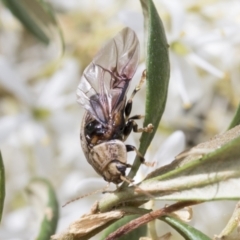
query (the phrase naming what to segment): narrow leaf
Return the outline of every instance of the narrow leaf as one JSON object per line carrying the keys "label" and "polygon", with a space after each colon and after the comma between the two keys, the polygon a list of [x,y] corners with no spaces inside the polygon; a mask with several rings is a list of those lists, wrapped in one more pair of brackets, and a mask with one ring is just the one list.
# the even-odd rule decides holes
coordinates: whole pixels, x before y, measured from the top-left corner
{"label": "narrow leaf", "polygon": [[185,240],[211,240],[210,238],[203,233],[196,229],[191,226],[188,225],[179,219],[175,218],[171,216],[165,216],[160,219],[167,223],[174,228],[177,232],[183,236]]}
{"label": "narrow leaf", "polygon": [[232,121],[229,126],[228,129],[230,129],[240,124],[240,102],[238,106],[238,107],[232,120]]}
{"label": "narrow leaf", "polygon": [[143,190],[147,190],[151,193],[157,191],[158,193],[157,199],[184,200],[222,200],[220,199],[236,200],[240,199],[240,187],[239,183],[240,179],[240,153],[239,149],[240,141],[240,126],[238,126],[223,134],[222,134],[207,142],[201,144],[189,151],[189,155],[181,159],[177,159],[173,163],[158,170],[154,173],[149,175],[147,180],[143,182],[140,186]]}
{"label": "narrow leaf", "polygon": [[[129,216],[126,216],[108,227],[104,232],[101,238],[102,240],[106,239],[107,236],[111,233],[115,231],[120,227],[124,225],[134,219],[140,216],[138,215],[133,215]],[[120,240],[137,239],[141,239],[139,238],[147,235],[147,227],[148,226],[144,225],[140,227],[121,237],[118,239]]]}
{"label": "narrow leaf", "polygon": [[5,173],[3,161],[2,156],[0,151],[0,223],[1,221],[4,205],[5,195]]}
{"label": "narrow leaf", "polygon": [[161,200],[187,200],[206,201],[227,199],[230,200],[240,200],[240,153],[239,149],[240,143],[240,126],[238,126],[222,134],[215,136],[214,138],[207,142],[202,143],[188,151],[177,156],[177,159],[170,164],[156,170],[148,175],[144,181],[138,185],[139,189],[131,187],[115,193],[103,197],[99,203],[99,207],[100,211],[106,211],[106,210],[122,203],[130,202],[136,202],[144,199],[148,200],[151,196]]}
{"label": "narrow leaf", "polygon": [[[139,151],[144,155],[154,136],[156,132],[161,118],[164,111],[167,97],[168,85],[170,74],[170,68],[168,50],[168,45],[165,34],[164,28],[162,22],[154,5],[152,0],[141,0],[142,7],[144,16],[145,34],[147,38],[147,57],[146,66],[147,70],[146,91],[145,115],[144,126],[146,126],[152,122],[154,129],[152,133],[143,133],[140,140],[140,144]],[[133,178],[138,169],[140,165],[140,162],[138,158],[136,158],[130,172],[128,176],[129,178]]]}
{"label": "narrow leaf", "polygon": [[39,212],[40,229],[38,234],[36,238],[38,240],[43,240],[50,239],[51,235],[55,233],[57,225],[59,212],[58,205],[58,203],[55,192],[52,186],[49,181],[45,180],[47,179],[36,178],[35,180],[34,178],[26,189],[29,196],[33,202],[35,205],[36,203],[35,209],[38,214]]}
{"label": "narrow leaf", "polygon": [[53,11],[48,3],[43,0],[39,1],[35,0],[2,0],[4,3],[18,20],[23,24],[26,29],[42,42],[47,45],[53,37],[52,27],[57,29],[60,37],[63,51],[64,47],[64,42],[63,38],[62,33],[58,25]]}
{"label": "narrow leaf", "polygon": [[[48,44],[50,40],[49,39],[49,38],[44,31],[34,19],[32,15],[37,9],[34,8],[29,10],[26,4],[25,0],[2,0],[4,3],[18,20],[25,26],[25,28],[41,41],[45,44]],[[35,2],[34,0],[32,1]]]}

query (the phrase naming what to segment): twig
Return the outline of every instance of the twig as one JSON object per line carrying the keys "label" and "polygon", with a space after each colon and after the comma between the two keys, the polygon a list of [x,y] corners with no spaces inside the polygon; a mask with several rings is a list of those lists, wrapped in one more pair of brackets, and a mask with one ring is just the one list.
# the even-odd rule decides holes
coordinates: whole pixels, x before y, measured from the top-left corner
{"label": "twig", "polygon": [[201,203],[200,201],[186,201],[182,202],[178,202],[169,206],[153,211],[142,216],[131,221],[118,229],[114,232],[109,235],[106,239],[107,240],[115,240],[122,236],[143,225],[146,224],[151,221],[173,212],[174,212],[188,206],[195,205]]}

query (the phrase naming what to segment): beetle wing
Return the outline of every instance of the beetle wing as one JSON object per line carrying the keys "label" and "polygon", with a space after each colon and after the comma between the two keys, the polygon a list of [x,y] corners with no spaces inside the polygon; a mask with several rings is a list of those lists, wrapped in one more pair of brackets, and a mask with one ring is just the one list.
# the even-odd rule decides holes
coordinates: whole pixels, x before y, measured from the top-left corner
{"label": "beetle wing", "polygon": [[77,91],[78,102],[100,122],[105,125],[115,112],[120,110],[124,107],[126,99],[126,93],[128,89],[129,83],[135,72],[138,64],[139,56],[139,43],[136,34],[129,28],[125,28],[105,45],[95,57],[85,70],[79,84]]}

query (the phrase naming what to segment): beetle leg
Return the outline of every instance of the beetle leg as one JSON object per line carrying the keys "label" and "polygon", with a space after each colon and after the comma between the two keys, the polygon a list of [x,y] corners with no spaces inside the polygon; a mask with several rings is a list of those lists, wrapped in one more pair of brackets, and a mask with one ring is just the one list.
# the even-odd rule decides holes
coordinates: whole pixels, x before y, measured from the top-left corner
{"label": "beetle leg", "polygon": [[123,131],[124,139],[123,141],[125,141],[133,129],[133,126],[130,121],[128,121],[125,126]]}
{"label": "beetle leg", "polygon": [[135,151],[137,155],[138,156],[141,163],[147,165],[145,166],[153,167],[155,163],[153,162],[154,163],[149,162],[145,162],[145,159],[142,155],[137,149],[135,146],[131,145],[126,145],[126,148],[127,152],[131,151]]}
{"label": "beetle leg", "polygon": [[142,128],[138,128],[138,126],[136,122],[134,121],[135,117],[138,119],[139,119],[138,117],[142,116],[140,115],[135,115],[137,116],[133,116],[133,118],[130,118],[126,123],[125,127],[123,131],[124,139],[123,141],[125,141],[133,129],[134,132],[152,132],[153,128],[153,125],[152,124],[148,124],[146,127]]}
{"label": "beetle leg", "polygon": [[145,160],[141,153],[139,152],[135,146],[131,145],[126,145],[126,148],[127,152],[134,151],[135,151],[141,162],[142,163],[144,163]]}
{"label": "beetle leg", "polygon": [[132,109],[132,100],[136,93],[140,90],[142,85],[146,78],[146,70],[143,71],[143,72],[139,83],[133,91],[131,95],[131,96],[127,102],[126,106],[125,107],[125,111],[126,121],[129,117]]}
{"label": "beetle leg", "polygon": [[143,115],[135,115],[131,117],[130,117],[126,123],[125,127],[124,128],[123,134],[124,136],[124,140],[122,141],[125,141],[133,129],[134,121],[135,120],[140,119],[144,117]]}
{"label": "beetle leg", "polygon": [[133,131],[136,132],[146,132],[151,133],[153,129],[153,125],[152,124],[148,124],[147,126],[142,128],[138,128],[138,126],[136,122],[134,121],[132,121],[133,127]]}
{"label": "beetle leg", "polygon": [[133,116],[128,119],[128,121],[131,120],[138,120],[144,118],[144,115],[135,115]]}

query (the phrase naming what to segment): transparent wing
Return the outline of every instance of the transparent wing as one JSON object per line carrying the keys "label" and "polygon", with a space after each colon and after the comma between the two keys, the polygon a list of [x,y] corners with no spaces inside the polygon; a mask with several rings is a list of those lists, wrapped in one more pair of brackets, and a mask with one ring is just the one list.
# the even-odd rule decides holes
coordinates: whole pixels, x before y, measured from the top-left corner
{"label": "transparent wing", "polygon": [[134,31],[129,28],[125,28],[120,32],[103,47],[94,58],[85,70],[78,86],[77,93],[77,101],[99,121],[103,124],[106,124],[116,111],[118,111],[124,107],[126,99],[126,93],[128,89],[129,83],[135,72],[138,64],[139,56],[139,42]]}

